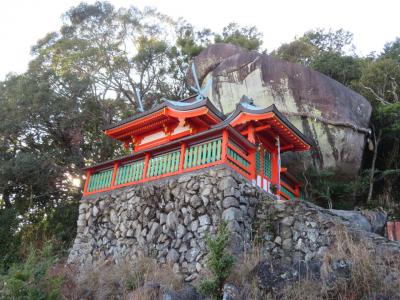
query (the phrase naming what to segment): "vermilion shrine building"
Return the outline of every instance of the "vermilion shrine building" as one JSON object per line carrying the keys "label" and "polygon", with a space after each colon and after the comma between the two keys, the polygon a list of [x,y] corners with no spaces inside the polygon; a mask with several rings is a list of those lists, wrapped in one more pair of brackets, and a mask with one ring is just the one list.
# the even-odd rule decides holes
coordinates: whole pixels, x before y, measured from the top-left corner
{"label": "vermilion shrine building", "polygon": [[284,199],[300,197],[301,186],[280,163],[280,154],[289,151],[305,151],[310,149],[310,141],[278,111],[274,105],[264,109],[255,107],[247,97],[243,97],[233,113],[224,115],[206,98],[194,96],[180,101],[165,101],[151,110],[137,114],[132,117],[107,127],[104,131],[106,135],[123,143],[125,147],[132,150],[132,154],[113,160],[94,165],[86,168],[87,174],[84,190],[84,196],[115,189],[222,164],[227,165],[266,191],[277,195]]}

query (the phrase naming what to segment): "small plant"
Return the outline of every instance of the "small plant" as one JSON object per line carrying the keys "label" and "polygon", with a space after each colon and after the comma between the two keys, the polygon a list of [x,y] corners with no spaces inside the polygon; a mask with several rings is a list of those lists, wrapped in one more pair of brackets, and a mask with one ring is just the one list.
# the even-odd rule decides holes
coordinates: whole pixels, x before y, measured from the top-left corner
{"label": "small plant", "polygon": [[200,285],[200,292],[206,296],[210,296],[214,299],[222,299],[223,295],[223,287],[233,268],[234,264],[234,257],[228,252],[227,248],[229,241],[229,233],[226,222],[222,222],[218,227],[217,233],[215,237],[206,236],[206,242],[209,253],[208,254],[207,265],[213,276],[210,280],[203,281]]}
{"label": "small plant", "polygon": [[3,286],[0,290],[0,299],[58,299],[60,290],[63,280],[62,276],[51,276],[50,271],[57,261],[57,259],[53,254],[52,243],[51,245],[48,241],[40,252],[32,247],[25,262],[19,264],[15,264],[7,271],[9,272],[0,279],[3,281]]}

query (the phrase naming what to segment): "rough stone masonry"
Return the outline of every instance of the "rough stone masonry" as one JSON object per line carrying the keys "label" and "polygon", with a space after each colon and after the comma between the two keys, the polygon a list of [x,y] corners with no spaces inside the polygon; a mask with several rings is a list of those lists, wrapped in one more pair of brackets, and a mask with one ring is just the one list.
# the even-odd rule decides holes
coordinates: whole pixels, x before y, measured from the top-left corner
{"label": "rough stone masonry", "polygon": [[304,201],[294,201],[279,204],[272,198],[228,167],[220,166],[144,184],[136,185],[106,193],[101,193],[83,198],[79,208],[77,235],[68,261],[82,267],[98,260],[113,260],[134,259],[142,255],[155,257],[159,262],[172,264],[175,271],[183,274],[186,281],[191,281],[197,278],[205,266],[205,257],[206,251],[205,238],[206,234],[214,234],[221,219],[226,221],[231,232],[230,245],[232,253],[238,256],[251,246],[252,240],[262,247],[262,258],[286,264],[294,264],[321,259],[335,237],[334,227],[340,224],[352,230],[356,230],[366,239],[370,240],[374,243],[400,252],[400,246],[389,241],[383,237],[365,230],[376,232],[381,231],[385,223],[385,219],[380,212],[343,212],[323,209]]}
{"label": "rough stone masonry", "polygon": [[101,193],[83,198],[79,208],[77,236],[69,256],[69,262],[84,265],[100,259],[113,259],[134,258],[142,255],[155,256],[160,263],[167,262],[173,264],[175,270],[185,274],[187,282],[194,279],[204,266],[205,244],[204,238],[207,233],[214,234],[221,219],[226,220],[232,233],[231,239],[232,251],[237,254],[250,245],[252,221],[255,216],[255,207],[259,200],[265,197],[264,193],[253,187],[250,183],[227,167],[207,169],[192,173],[117,190],[107,193]]}

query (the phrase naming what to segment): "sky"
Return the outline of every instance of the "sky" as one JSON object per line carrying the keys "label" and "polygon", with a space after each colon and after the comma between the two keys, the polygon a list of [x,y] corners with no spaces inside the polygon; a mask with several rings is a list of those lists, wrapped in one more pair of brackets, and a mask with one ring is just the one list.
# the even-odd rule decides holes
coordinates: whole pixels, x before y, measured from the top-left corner
{"label": "sky", "polygon": [[[379,53],[386,42],[393,41],[400,33],[400,19],[398,15],[400,8],[399,0],[300,0],[248,0],[244,1],[230,0],[201,0],[197,1],[161,0],[108,0],[116,7],[128,7],[132,5],[142,8],[146,6],[156,7],[159,11],[174,18],[183,17],[198,28],[209,28],[214,31],[221,31],[224,26],[233,21],[245,26],[255,26],[264,34],[263,45],[269,52],[285,42],[289,42],[309,30],[317,28],[336,29],[342,28],[354,33],[354,42],[358,55],[367,55],[374,51]],[[7,73],[21,73],[26,71],[30,58],[30,47],[49,32],[58,30],[62,23],[62,14],[72,7],[77,5],[82,1],[70,0],[0,0],[0,80],[4,79]],[[90,4],[96,1],[86,0]]]}

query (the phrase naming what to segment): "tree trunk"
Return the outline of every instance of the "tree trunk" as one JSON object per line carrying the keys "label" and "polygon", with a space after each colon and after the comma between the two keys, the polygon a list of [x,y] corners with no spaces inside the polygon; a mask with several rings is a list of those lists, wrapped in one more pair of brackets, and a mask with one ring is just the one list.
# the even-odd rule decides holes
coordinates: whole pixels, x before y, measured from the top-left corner
{"label": "tree trunk", "polygon": [[372,162],[369,179],[369,190],[367,200],[367,204],[370,204],[371,202],[374,184],[374,177],[376,162],[378,151],[378,149],[382,134],[382,130],[379,130],[378,136],[377,138],[374,132],[374,144],[375,144]]}
{"label": "tree trunk", "polygon": [[[396,199],[394,199],[393,188],[397,179],[397,176],[394,175],[384,176],[383,190],[382,194],[380,198],[380,205],[386,208],[391,209],[395,206]],[[385,165],[385,170],[395,169],[393,170],[399,169],[398,162],[400,143],[399,139],[395,139],[390,153],[387,158],[387,161]]]}

